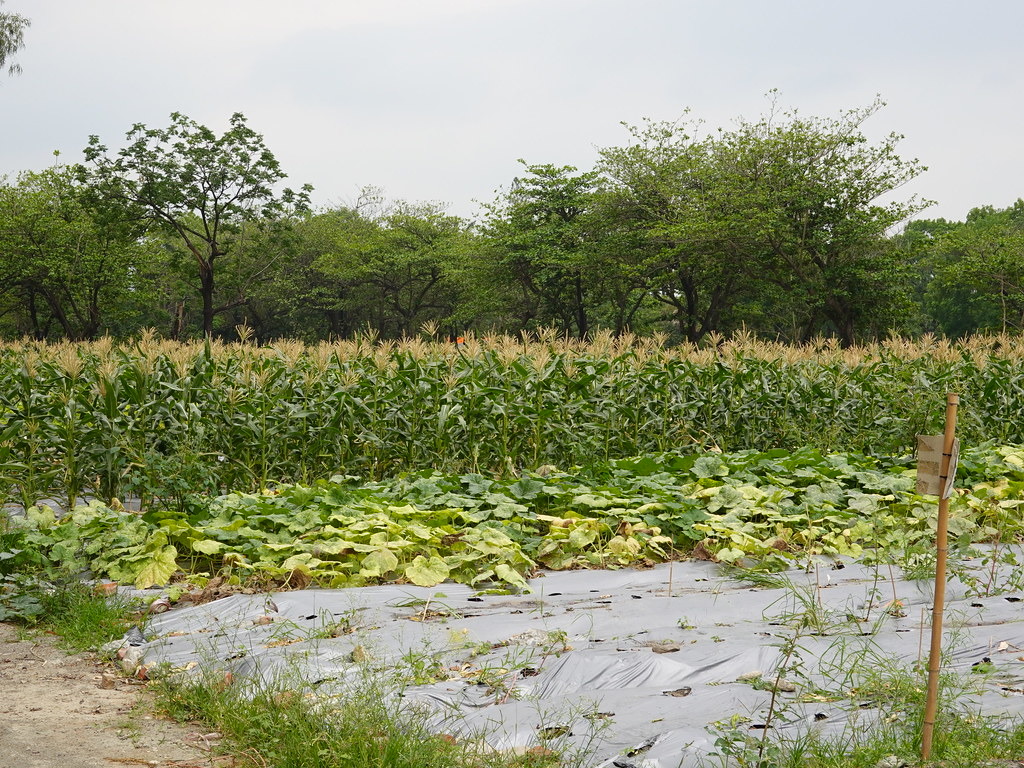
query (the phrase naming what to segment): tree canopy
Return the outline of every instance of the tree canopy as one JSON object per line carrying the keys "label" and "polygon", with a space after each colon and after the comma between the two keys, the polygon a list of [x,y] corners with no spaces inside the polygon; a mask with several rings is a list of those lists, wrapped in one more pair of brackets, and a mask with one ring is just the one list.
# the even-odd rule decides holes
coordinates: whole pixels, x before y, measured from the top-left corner
{"label": "tree canopy", "polygon": [[133,305],[142,300],[147,290],[137,280],[138,271],[147,259],[136,229],[127,224],[114,225],[97,206],[88,189],[77,183],[73,171],[62,165],[40,172],[23,172],[13,184],[0,187],[0,280],[7,309],[22,332],[44,339],[52,326],[69,339],[93,339],[102,331],[109,331],[116,320],[128,316]]}
{"label": "tree canopy", "polygon": [[[245,302],[248,281],[236,286],[236,294],[215,302],[215,277],[218,263],[228,256],[244,225],[271,226],[289,214],[306,209],[311,187],[305,186],[297,193],[287,188],[278,193],[274,186],[286,177],[261,135],[251,129],[241,112],[231,116],[229,129],[219,136],[210,129],[179,113],[172,113],[169,127],[157,130],[137,123],[126,134],[126,145],[113,156],[97,136],[91,136],[84,152],[87,165],[80,167],[80,178],[106,199],[122,204],[126,216],[147,220],[157,228],[175,236],[194,258],[202,307],[202,328],[205,335],[213,334],[214,316]],[[253,281],[259,276],[259,269],[249,277]]]}
{"label": "tree canopy", "polygon": [[594,295],[598,282],[592,250],[593,223],[591,217],[598,174],[594,171],[579,173],[573,166],[529,165],[522,161],[527,174],[514,179],[510,189],[488,207],[484,231],[493,250],[493,278],[505,285],[517,299],[510,306],[522,325],[554,326],[569,334],[585,339],[593,323]]}
{"label": "tree canopy", "polygon": [[[21,66],[12,60],[13,55],[24,47],[24,32],[30,25],[30,20],[18,14],[0,11],[0,70],[6,65],[9,74],[13,75],[21,71]],[[0,0],[1,7],[4,0]]]}
{"label": "tree canopy", "polygon": [[924,265],[929,277],[924,298],[926,307],[941,332],[955,336],[976,332],[1019,332],[1024,330],[1024,200],[1018,200],[1011,206],[1001,210],[988,205],[972,209],[964,222],[950,223],[941,221],[917,223],[916,231],[926,235]]}
{"label": "tree canopy", "polygon": [[600,149],[593,169],[521,160],[522,170],[468,221],[452,215],[440,203],[393,200],[368,187],[355,202],[310,210],[308,186],[296,191],[280,187],[286,175],[260,135],[237,113],[220,134],[177,112],[164,129],[135,124],[117,151],[90,137],[82,165],[23,174],[0,184],[0,334],[29,333],[40,338],[88,338],[100,333],[128,334],[151,325],[174,337],[202,334],[232,336],[241,325],[260,341],[290,335],[312,340],[370,332],[386,339],[413,335],[424,329],[456,336],[468,330],[518,333],[546,328],[581,339],[600,331],[664,334],[670,342],[706,343],[740,330],[796,343],[827,335],[845,346],[891,333],[1018,332],[1024,328],[1024,202],[1003,209],[980,205],[963,221],[912,219],[929,205],[901,188],[926,170],[917,160],[900,157],[897,133],[870,140],[863,126],[883,105],[877,102],[830,117],[808,117],[773,107],[762,117],[712,129],[687,115],[677,122],[646,121],[628,130],[624,144]]}

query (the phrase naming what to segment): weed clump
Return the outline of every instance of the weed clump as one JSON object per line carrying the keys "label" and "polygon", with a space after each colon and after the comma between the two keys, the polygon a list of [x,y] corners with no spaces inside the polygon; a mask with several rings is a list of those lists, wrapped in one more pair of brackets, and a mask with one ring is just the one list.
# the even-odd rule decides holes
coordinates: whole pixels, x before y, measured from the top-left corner
{"label": "weed clump", "polygon": [[326,697],[314,693],[308,686],[285,680],[226,684],[224,675],[213,673],[183,681],[170,676],[155,683],[158,705],[174,719],[200,722],[223,735],[219,749],[256,765],[282,767],[297,766],[383,768],[555,768],[563,765],[556,750],[541,744],[514,752],[494,750],[480,737],[460,738],[434,731],[427,725],[434,718],[401,696],[394,683],[368,673],[338,696]]}

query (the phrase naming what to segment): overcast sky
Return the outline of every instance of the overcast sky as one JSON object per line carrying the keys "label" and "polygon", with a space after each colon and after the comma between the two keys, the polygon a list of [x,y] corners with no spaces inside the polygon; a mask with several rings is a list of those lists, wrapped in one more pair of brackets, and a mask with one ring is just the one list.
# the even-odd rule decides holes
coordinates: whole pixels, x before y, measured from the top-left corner
{"label": "overcast sky", "polygon": [[975,205],[1008,206],[1024,194],[1024,1],[990,0],[972,4],[939,0],[833,2],[822,0],[203,0],[8,0],[2,9],[30,17],[20,76],[0,76],[0,175],[45,168],[59,149],[63,162],[77,162],[91,133],[116,149],[134,122],[162,128],[176,110],[221,132],[232,112],[243,112],[279,159],[293,186],[311,182],[318,205],[350,204],[364,185],[381,187],[389,199],[443,201],[456,214],[469,216],[521,170],[516,160],[591,168],[598,148],[628,143],[623,123],[678,119],[687,108],[710,127],[729,127],[736,117],[755,119],[768,108],[767,91],[779,89],[782,103],[807,116],[835,117],[843,109],[868,105],[878,93],[889,104],[865,125],[869,137],[901,132],[900,155],[921,160],[930,169],[902,191],[938,201],[924,216],[960,219]]}

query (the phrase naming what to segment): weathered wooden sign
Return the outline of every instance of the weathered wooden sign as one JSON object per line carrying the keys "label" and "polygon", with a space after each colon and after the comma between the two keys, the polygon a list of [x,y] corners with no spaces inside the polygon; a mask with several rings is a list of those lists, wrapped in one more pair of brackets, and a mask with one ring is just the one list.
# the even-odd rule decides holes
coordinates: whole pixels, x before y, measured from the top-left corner
{"label": "weathered wooden sign", "polygon": [[959,452],[959,440],[954,440],[944,487],[942,483],[942,474],[944,435],[918,435],[918,465],[916,489],[918,493],[938,496],[945,499],[950,498],[954,484]]}

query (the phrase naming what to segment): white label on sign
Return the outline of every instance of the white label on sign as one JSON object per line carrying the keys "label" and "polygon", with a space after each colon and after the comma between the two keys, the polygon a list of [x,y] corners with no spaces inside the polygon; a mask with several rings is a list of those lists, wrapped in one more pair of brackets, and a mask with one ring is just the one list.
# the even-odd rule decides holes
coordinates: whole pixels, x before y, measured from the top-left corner
{"label": "white label on sign", "polygon": [[959,454],[959,441],[954,439],[945,486],[941,483],[944,435],[918,435],[918,468],[916,489],[918,493],[949,498],[952,494]]}

